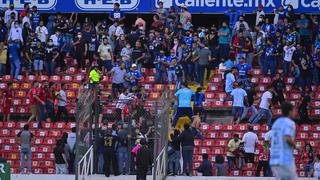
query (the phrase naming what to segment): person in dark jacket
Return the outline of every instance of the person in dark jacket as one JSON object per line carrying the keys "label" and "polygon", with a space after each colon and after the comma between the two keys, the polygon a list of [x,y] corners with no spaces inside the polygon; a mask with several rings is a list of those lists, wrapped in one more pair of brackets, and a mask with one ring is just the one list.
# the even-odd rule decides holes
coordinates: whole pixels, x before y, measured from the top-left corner
{"label": "person in dark jacket", "polygon": [[178,139],[181,143],[182,148],[183,166],[183,175],[186,176],[187,174],[187,165],[189,168],[188,175],[192,176],[193,164],[193,159],[194,141],[194,136],[200,136],[200,139],[204,140],[203,139],[203,138],[199,132],[195,129],[190,127],[190,126],[187,122],[184,126],[184,130],[180,135],[178,138]]}
{"label": "person in dark jacket", "polygon": [[212,176],[212,165],[210,161],[208,159],[208,154],[203,154],[202,157],[203,157],[203,161],[199,168],[197,168],[197,171],[202,173],[204,177],[205,176]]}
{"label": "person in dark jacket", "polygon": [[137,157],[136,161],[137,173],[136,179],[139,180],[146,180],[146,176],[147,176],[148,169],[152,162],[152,159],[150,151],[148,147],[147,148],[147,143],[145,139],[141,139],[140,144],[141,144],[141,148],[138,150]]}
{"label": "person in dark jacket", "polygon": [[108,177],[110,176],[110,165],[112,162],[114,174],[116,177],[118,174],[118,165],[116,161],[116,145],[118,141],[118,137],[117,136],[112,134],[112,130],[111,129],[107,129],[104,138],[104,146],[105,150],[104,159],[105,172],[105,176]]}
{"label": "person in dark jacket", "polygon": [[180,155],[181,157],[180,150],[180,142],[178,138],[180,134],[180,131],[176,129],[175,129],[173,134],[170,135],[171,138],[170,147],[168,148],[172,148],[168,151],[169,160],[168,164],[169,170],[169,175],[177,175],[178,173],[180,162]]}

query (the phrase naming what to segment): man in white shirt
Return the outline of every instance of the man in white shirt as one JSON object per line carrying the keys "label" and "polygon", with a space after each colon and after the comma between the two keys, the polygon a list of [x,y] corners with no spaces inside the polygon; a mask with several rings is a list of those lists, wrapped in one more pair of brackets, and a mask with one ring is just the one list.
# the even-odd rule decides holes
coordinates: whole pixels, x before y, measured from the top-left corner
{"label": "man in white shirt", "polygon": [[246,163],[254,163],[254,156],[256,145],[257,143],[258,145],[258,139],[257,135],[253,132],[253,127],[251,126],[248,127],[248,132],[245,133],[242,140],[244,143],[245,159]]}
{"label": "man in white shirt", "polygon": [[233,96],[233,103],[232,112],[233,120],[238,124],[240,122],[242,115],[242,114],[244,110],[244,102],[247,101],[247,94],[245,90],[243,88],[243,83],[240,82],[238,85],[239,86],[231,91],[231,96]]}
{"label": "man in white shirt", "polygon": [[20,26],[19,28],[19,24],[17,20],[14,24],[14,27],[11,28],[9,33],[8,40],[11,41],[21,41],[19,42],[23,43],[22,30]]}
{"label": "man in white shirt", "polygon": [[257,115],[253,120],[252,122],[253,124],[257,124],[261,118],[263,118],[266,114],[267,116],[267,121],[269,128],[271,128],[272,120],[272,112],[270,110],[272,95],[272,94],[274,91],[273,87],[271,86],[269,86],[267,91],[263,93],[263,94],[260,101],[260,106],[259,104],[260,109]]}
{"label": "man in white shirt", "polygon": [[61,89],[58,96],[59,101],[58,102],[58,110],[56,118],[56,121],[60,121],[61,120],[60,118],[63,113],[65,116],[65,120],[66,124],[68,122],[67,115],[68,115],[67,112],[66,105],[67,101],[67,97],[65,92],[66,86],[66,84],[61,84]]}
{"label": "man in white shirt", "polygon": [[14,8],[14,3],[10,3],[9,7],[10,8],[6,10],[5,13],[4,20],[5,24],[7,24],[11,18],[11,13],[14,13],[15,15],[15,19],[17,22],[18,18],[18,13]]}
{"label": "man in white shirt", "polygon": [[259,22],[263,22],[263,18],[261,17],[265,16],[265,14],[263,10],[263,6],[264,5],[260,4],[258,6],[258,11],[256,13],[256,25],[260,24],[259,23]]}
{"label": "man in white shirt", "polygon": [[113,54],[111,45],[109,43],[108,38],[104,37],[103,40],[102,44],[98,47],[98,52],[103,63],[102,70],[103,74],[106,70],[107,72],[109,71],[113,68],[112,67]]}
{"label": "man in white shirt", "polygon": [[56,34],[51,35],[49,39],[51,39],[53,41],[53,45],[58,47],[59,46],[59,42],[58,41],[61,35],[61,30],[59,29],[57,29],[55,33]]}
{"label": "man in white shirt", "polygon": [[127,105],[129,101],[133,99],[133,95],[128,92],[130,90],[126,89],[128,90],[123,90],[123,91],[119,96],[118,103],[117,101],[115,112],[116,110],[116,119],[119,123],[119,121],[123,121],[124,119],[124,114],[122,112]]}
{"label": "man in white shirt", "polygon": [[284,61],[283,65],[284,75],[287,76],[289,72],[292,59],[294,53],[296,49],[293,45],[294,44],[290,45],[289,46],[289,42],[287,42],[287,45],[283,47],[284,53]]}
{"label": "man in white shirt", "polygon": [[36,33],[38,38],[42,43],[46,43],[48,36],[48,31],[46,27],[45,28],[43,20],[40,20],[38,28],[37,26],[35,32]]}

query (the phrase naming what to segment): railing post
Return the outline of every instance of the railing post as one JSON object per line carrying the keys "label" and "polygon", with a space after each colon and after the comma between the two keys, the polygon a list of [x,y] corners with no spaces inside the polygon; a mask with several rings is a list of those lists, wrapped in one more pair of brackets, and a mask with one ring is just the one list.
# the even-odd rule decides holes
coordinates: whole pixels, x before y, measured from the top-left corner
{"label": "railing post", "polygon": [[93,149],[91,149],[90,156],[90,161],[91,165],[90,172],[91,176],[93,173],[93,167],[94,163],[93,159],[94,161],[94,156]]}

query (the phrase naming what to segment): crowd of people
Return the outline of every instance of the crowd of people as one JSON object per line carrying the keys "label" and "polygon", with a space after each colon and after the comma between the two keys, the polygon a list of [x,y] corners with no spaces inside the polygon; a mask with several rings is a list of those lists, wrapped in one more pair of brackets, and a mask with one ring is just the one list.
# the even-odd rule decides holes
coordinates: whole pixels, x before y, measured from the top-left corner
{"label": "crowd of people", "polygon": [[[100,19],[96,21],[87,17],[79,20],[77,12],[69,15],[58,13],[49,15],[47,19],[38,11],[36,6],[30,7],[26,3],[21,13],[16,11],[13,3],[1,14],[0,29],[0,76],[10,74],[17,83],[19,75],[51,76],[64,74],[68,67],[77,67],[80,73],[88,76],[80,85],[78,96],[86,89],[100,83],[103,75],[112,76],[112,97],[120,100],[116,105],[117,121],[124,121],[125,102],[144,95],[141,89],[142,68],[155,68],[155,83],[175,84],[178,101],[175,105],[175,110],[172,127],[176,127],[179,117],[187,116],[192,120],[195,113],[205,122],[206,116],[201,103],[205,100],[202,91],[209,80],[212,69],[222,71],[227,97],[219,101],[233,100],[232,114],[236,123],[245,119],[248,111],[252,112],[249,123],[258,123],[266,114],[268,126],[275,130],[272,137],[276,137],[276,132],[280,129],[286,130],[278,133],[286,137],[285,146],[280,148],[287,153],[294,147],[294,138],[293,126],[290,120],[278,120],[273,124],[271,108],[281,106],[284,116],[291,117],[292,107],[283,106],[285,85],[283,77],[294,76],[294,88],[302,94],[303,99],[299,109],[300,121],[308,120],[307,108],[312,92],[312,85],[319,86],[320,54],[320,25],[317,15],[296,14],[291,4],[285,9],[282,5],[270,15],[264,13],[263,6],[259,5],[254,23],[247,23],[247,16],[240,11],[230,10],[224,13],[230,19],[208,27],[195,27],[192,22],[192,16],[187,6],[165,9],[161,1],[155,12],[150,27],[140,14],[131,26],[123,24],[126,17],[119,3],[114,3],[114,10],[109,14],[108,19]],[[42,82],[34,81],[29,91],[30,109],[31,115],[28,122],[37,120],[40,128],[46,119],[53,121],[68,121],[66,90],[66,84],[56,84],[46,81]],[[112,172],[116,175],[126,173],[130,167],[125,163],[130,149],[123,149],[126,145],[120,132],[106,128],[101,135],[101,151],[99,155],[99,171],[109,176],[111,161],[114,167]],[[172,156],[169,160],[170,173],[178,174],[178,162],[182,151],[183,163],[182,175],[192,175],[193,140],[195,135],[202,137],[196,127],[186,124],[183,132],[175,131],[171,137],[172,143]],[[257,142],[251,130],[240,142],[238,134],[229,142],[227,155],[229,170],[242,166],[244,162],[252,162],[256,147],[252,148]],[[143,133],[137,127],[137,134],[141,134],[140,140],[133,152],[136,156],[137,173],[143,180],[147,172],[150,157],[144,156],[148,150],[146,137],[152,132],[148,130]],[[270,77],[272,82],[260,98],[257,94],[257,86],[252,81],[251,71],[254,67],[260,68],[264,77]],[[65,151],[65,140],[60,140],[55,149],[57,172],[66,173],[66,167],[71,167]],[[269,156],[268,143],[264,143],[259,156],[259,167],[263,169],[265,176],[270,175],[269,158],[271,166],[283,160],[273,160],[273,155]],[[12,84],[9,83],[4,95],[3,107],[4,121],[9,121],[13,95]],[[217,174],[225,174],[223,171],[224,157],[217,157]],[[204,161],[199,170],[208,175],[209,164],[205,154]],[[272,167],[274,174],[280,176],[283,170]],[[197,93],[190,90],[187,85],[199,86]],[[28,141],[32,135],[22,132],[23,140]],[[285,121],[288,126],[277,125],[281,121]],[[53,109],[57,100],[57,114]],[[273,140],[270,147],[278,147]],[[293,158],[285,160],[291,165]],[[303,155],[310,156],[310,146],[308,152]],[[311,158],[306,169],[311,167]],[[191,98],[195,105],[192,110]],[[238,150],[242,145],[243,153]],[[106,153],[114,155],[112,159]],[[281,74],[276,69],[283,69]],[[62,120],[61,115],[66,116]],[[24,152],[28,157],[28,151]]]}

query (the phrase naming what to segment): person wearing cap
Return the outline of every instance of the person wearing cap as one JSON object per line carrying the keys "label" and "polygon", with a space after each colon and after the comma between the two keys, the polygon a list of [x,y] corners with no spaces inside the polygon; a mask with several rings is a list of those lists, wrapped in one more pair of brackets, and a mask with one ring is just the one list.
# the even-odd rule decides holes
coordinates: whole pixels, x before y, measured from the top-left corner
{"label": "person wearing cap", "polygon": [[239,63],[237,64],[238,76],[238,82],[241,82],[245,80],[246,78],[246,76],[249,72],[250,74],[251,68],[250,64],[247,64],[245,61],[245,57],[240,57],[239,59]]}
{"label": "person wearing cap", "polygon": [[180,17],[179,22],[184,26],[186,24],[188,19],[191,19],[191,13],[188,12],[188,10],[187,6],[183,5],[181,7],[180,5],[181,11],[181,13],[179,13],[179,19]]}
{"label": "person wearing cap", "polygon": [[118,3],[114,3],[114,7],[113,11],[109,13],[109,20],[112,20],[110,21],[115,22],[116,20],[119,21],[123,21],[125,18],[125,14],[121,11],[120,6],[120,4]]}
{"label": "person wearing cap", "polygon": [[234,122],[236,122],[237,124],[240,122],[244,109],[244,105],[246,101],[247,103],[247,94],[245,90],[243,88],[243,83],[241,82],[239,82],[236,88],[232,90],[230,95],[233,97],[232,115],[233,117]]}
{"label": "person wearing cap", "polygon": [[132,66],[129,72],[127,73],[125,78],[127,87],[130,89],[131,89],[137,85],[140,80],[141,80],[142,76],[141,72],[137,69],[137,65],[136,64],[132,64]]}
{"label": "person wearing cap", "polygon": [[195,92],[188,88],[187,84],[185,82],[182,86],[182,88],[175,93],[176,98],[177,96],[178,102],[178,106],[176,115],[175,115],[172,123],[172,127],[175,127],[180,117],[187,116],[189,117],[191,122],[192,122],[193,118],[192,119],[193,114],[193,111],[191,105],[191,99]]}

